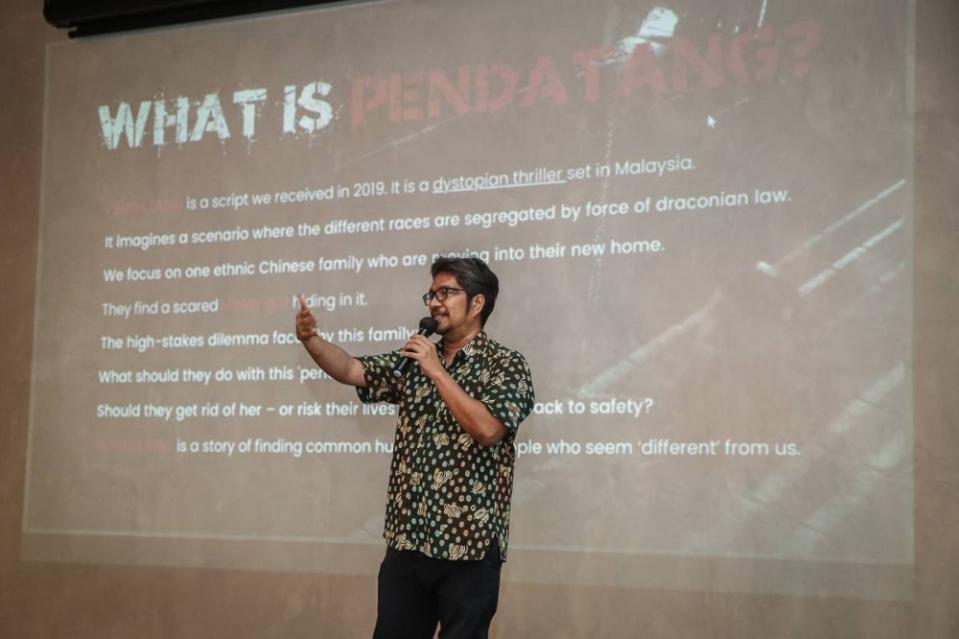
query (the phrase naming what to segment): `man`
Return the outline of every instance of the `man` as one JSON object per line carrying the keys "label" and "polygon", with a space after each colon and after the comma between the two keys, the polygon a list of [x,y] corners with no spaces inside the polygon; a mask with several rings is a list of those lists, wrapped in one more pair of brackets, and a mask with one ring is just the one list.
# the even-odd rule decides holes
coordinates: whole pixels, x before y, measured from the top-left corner
{"label": "man", "polygon": [[[390,474],[384,535],[388,547],[378,577],[378,616],[373,638],[431,639],[439,622],[441,639],[485,637],[497,606],[501,563],[506,560],[516,430],[533,408],[534,396],[529,368],[523,356],[488,338],[483,328],[494,307],[498,291],[498,279],[481,259],[440,258],[431,266],[432,284],[424,299],[443,339],[436,344],[415,334],[398,352],[356,358],[318,336],[316,320],[302,299],[295,332],[319,367],[339,382],[355,386],[362,402],[392,402],[400,405]],[[403,356],[414,360],[404,376],[398,379],[391,373]]]}

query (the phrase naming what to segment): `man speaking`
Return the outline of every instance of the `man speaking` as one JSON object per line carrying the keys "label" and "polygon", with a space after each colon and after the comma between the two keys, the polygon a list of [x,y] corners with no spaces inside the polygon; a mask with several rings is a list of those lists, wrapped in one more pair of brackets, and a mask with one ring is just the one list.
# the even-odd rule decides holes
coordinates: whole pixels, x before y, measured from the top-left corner
{"label": "man speaking", "polygon": [[[435,344],[422,333],[412,336],[398,352],[356,358],[318,336],[317,322],[301,295],[295,331],[316,364],[338,382],[355,386],[363,403],[384,401],[400,405],[388,488],[384,535],[388,548],[378,576],[378,615],[373,638],[432,639],[439,622],[441,639],[486,637],[497,606],[501,564],[506,558],[515,451],[513,443],[519,425],[533,409],[534,397],[529,367],[522,355],[490,339],[483,329],[495,306],[499,281],[484,262],[476,258],[438,258],[431,267],[432,285],[423,298],[442,340]],[[402,358],[411,359],[411,365],[401,369]]]}

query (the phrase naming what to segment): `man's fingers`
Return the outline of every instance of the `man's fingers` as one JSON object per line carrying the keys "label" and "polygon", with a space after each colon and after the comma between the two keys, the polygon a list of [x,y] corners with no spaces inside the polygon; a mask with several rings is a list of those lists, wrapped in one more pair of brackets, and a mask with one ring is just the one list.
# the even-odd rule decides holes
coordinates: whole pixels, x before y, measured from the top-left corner
{"label": "man's fingers", "polygon": [[402,347],[401,352],[405,354],[410,353],[414,353],[419,354],[423,350],[422,346],[417,344],[414,340],[411,339]]}
{"label": "man's fingers", "polygon": [[300,304],[300,309],[297,315],[298,320],[302,321],[307,320],[314,322],[316,321],[315,318],[310,309],[307,305],[303,294],[299,294],[298,296]]}
{"label": "man's fingers", "polygon": [[404,356],[417,358],[423,356],[427,353],[436,346],[423,336],[417,335],[413,335],[401,349],[400,351]]}
{"label": "man's fingers", "polygon": [[297,336],[300,340],[305,341],[313,336],[319,336],[316,317],[312,313],[307,305],[303,294],[299,294],[298,297],[300,304],[300,308],[296,316],[295,325]]}

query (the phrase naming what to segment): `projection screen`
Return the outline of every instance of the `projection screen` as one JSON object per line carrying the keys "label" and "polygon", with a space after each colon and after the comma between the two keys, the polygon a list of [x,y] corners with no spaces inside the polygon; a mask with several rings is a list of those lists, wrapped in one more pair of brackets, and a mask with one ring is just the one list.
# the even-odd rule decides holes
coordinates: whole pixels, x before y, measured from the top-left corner
{"label": "projection screen", "polygon": [[508,579],[525,582],[637,586],[898,599],[910,597],[913,560],[911,3],[737,0],[447,3],[422,1],[360,3],[52,45],[47,60],[42,203],[23,553],[30,559],[374,575],[383,552],[382,523],[396,407],[360,404],[354,392],[321,374],[292,334],[297,295],[304,294],[326,337],[357,355],[398,349],[425,312],[420,297],[429,286],[429,265],[437,255],[480,256],[500,275],[501,294],[487,332],[528,356],[538,404],[519,432]]}

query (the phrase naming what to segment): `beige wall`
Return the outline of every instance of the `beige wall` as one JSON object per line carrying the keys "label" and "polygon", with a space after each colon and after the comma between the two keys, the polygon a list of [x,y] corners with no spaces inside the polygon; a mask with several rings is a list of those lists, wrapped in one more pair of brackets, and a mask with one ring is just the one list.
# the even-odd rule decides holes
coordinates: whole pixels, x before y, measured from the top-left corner
{"label": "beige wall", "polygon": [[[955,637],[959,636],[959,442],[959,333],[956,329],[959,306],[959,95],[959,5],[953,0],[919,1],[917,38],[915,280],[916,582],[914,601],[888,603],[715,593],[687,593],[646,590],[507,585],[495,627],[499,637],[594,637]],[[172,636],[295,637],[367,637],[375,605],[374,579],[186,569],[23,563],[19,560],[32,334],[35,269],[45,42],[64,38],[43,22],[39,0],[5,0],[0,6],[0,75],[5,89],[0,121],[0,199],[4,231],[0,236],[4,367],[0,373],[0,629],[2,637],[168,637]]]}

